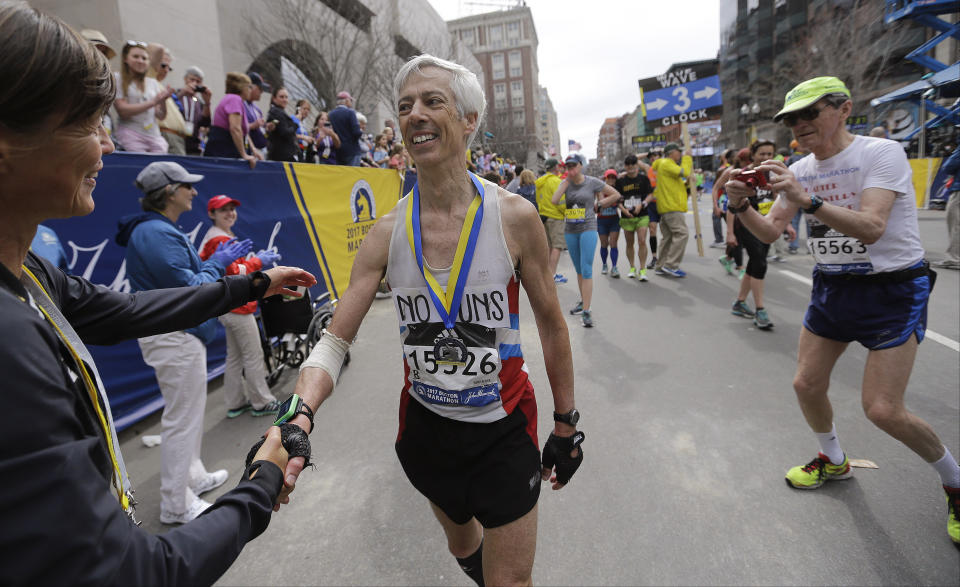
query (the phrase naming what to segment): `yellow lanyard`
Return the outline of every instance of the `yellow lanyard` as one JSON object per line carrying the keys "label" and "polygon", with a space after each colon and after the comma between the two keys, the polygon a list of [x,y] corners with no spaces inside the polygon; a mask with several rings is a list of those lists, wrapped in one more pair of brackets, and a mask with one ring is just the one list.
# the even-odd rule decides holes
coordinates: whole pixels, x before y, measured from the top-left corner
{"label": "yellow lanyard", "polygon": [[[111,432],[99,402],[99,395],[96,387],[79,354],[69,341],[67,337],[44,308],[42,304],[35,305],[43,314],[56,331],[60,339],[68,350],[81,374],[81,378],[88,393],[97,415],[108,449],[116,482],[115,487],[117,491],[119,500],[124,510],[129,510],[130,504],[126,493],[123,487],[123,480],[117,458],[114,451]],[[38,279],[30,270],[23,266],[23,271],[30,277],[53,305],[52,300]]]}

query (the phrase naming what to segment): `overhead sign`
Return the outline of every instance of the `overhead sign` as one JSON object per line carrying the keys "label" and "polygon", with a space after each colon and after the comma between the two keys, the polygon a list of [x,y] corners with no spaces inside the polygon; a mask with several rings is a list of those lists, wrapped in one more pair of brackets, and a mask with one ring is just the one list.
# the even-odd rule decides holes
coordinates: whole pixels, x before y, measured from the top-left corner
{"label": "overhead sign", "polygon": [[657,147],[664,147],[667,143],[667,139],[666,134],[654,134],[648,135],[633,136],[631,141],[634,147],[638,149],[649,149]]}
{"label": "overhead sign", "polygon": [[660,125],[666,126],[685,122],[719,118],[722,114],[722,97],[716,59],[677,65],[664,74],[639,81],[643,114],[647,122],[659,121]]}

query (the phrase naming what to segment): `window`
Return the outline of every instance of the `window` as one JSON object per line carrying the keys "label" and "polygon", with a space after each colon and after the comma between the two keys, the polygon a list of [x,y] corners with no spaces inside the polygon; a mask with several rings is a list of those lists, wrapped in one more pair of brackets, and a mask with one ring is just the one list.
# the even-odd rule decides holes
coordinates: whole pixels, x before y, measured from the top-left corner
{"label": "window", "polygon": [[522,77],[522,55],[520,51],[510,51],[508,57],[510,77]]}
{"label": "window", "polygon": [[524,95],[522,91],[518,92],[511,92],[511,103],[513,107],[522,107],[524,104]]}
{"label": "window", "polygon": [[474,46],[474,29],[465,29],[461,31],[461,40],[468,46]]}
{"label": "window", "polygon": [[501,48],[503,45],[503,31],[502,24],[488,27],[488,37],[489,45],[493,48]]}
{"label": "window", "polygon": [[499,110],[506,108],[507,101],[505,97],[495,97],[494,102],[494,109]]}
{"label": "window", "polygon": [[525,125],[525,110],[514,110],[512,118],[514,126],[521,127]]}
{"label": "window", "polygon": [[502,79],[505,77],[504,64],[504,58],[503,53],[496,53],[491,56],[493,75],[493,79]]}
{"label": "window", "polygon": [[498,97],[501,96],[506,97],[506,87],[504,83],[499,83],[494,85],[494,95]]}
{"label": "window", "polygon": [[514,21],[506,23],[506,35],[508,39],[514,39],[519,38],[520,34],[520,21]]}

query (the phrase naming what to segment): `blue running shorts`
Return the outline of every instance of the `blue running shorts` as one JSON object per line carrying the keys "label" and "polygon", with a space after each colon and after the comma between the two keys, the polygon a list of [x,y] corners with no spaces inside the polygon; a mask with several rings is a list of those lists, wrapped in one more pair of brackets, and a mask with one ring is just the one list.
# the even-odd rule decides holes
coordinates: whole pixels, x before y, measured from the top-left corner
{"label": "blue running shorts", "polygon": [[[930,291],[930,277],[925,275],[901,282],[859,280],[845,275],[835,276],[823,275],[815,268],[813,275],[812,297],[802,324],[811,332],[821,337],[843,342],[856,341],[872,351],[895,347],[905,343],[911,335],[916,335],[918,342],[922,342],[926,330],[928,300]],[[917,263],[912,269],[920,267],[923,263]]]}
{"label": "blue running shorts", "polygon": [[619,216],[597,216],[597,230],[599,235],[606,235],[612,232],[618,233],[620,231]]}
{"label": "blue running shorts", "polygon": [[649,218],[649,223],[659,223],[660,219],[660,215],[657,208],[657,202],[653,201],[646,208],[648,212]]}

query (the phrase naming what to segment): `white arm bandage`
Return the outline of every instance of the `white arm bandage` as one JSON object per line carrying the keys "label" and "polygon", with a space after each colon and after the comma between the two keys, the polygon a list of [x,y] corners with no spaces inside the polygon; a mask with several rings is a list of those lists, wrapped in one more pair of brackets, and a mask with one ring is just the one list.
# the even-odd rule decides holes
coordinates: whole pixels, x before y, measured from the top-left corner
{"label": "white arm bandage", "polygon": [[306,368],[319,368],[328,373],[335,387],[346,354],[351,344],[325,329],[317,345],[313,348],[309,356],[300,366],[301,373]]}

